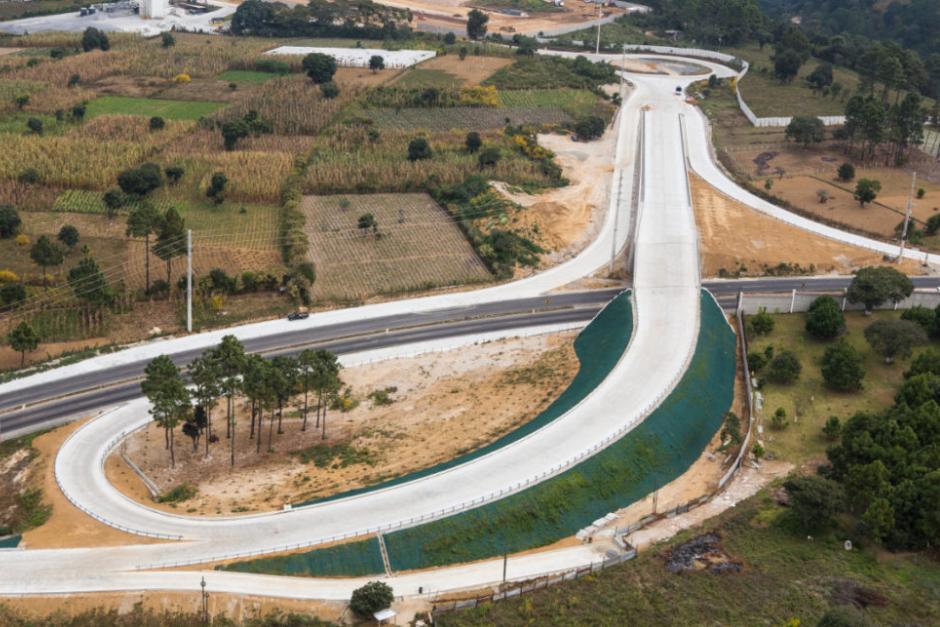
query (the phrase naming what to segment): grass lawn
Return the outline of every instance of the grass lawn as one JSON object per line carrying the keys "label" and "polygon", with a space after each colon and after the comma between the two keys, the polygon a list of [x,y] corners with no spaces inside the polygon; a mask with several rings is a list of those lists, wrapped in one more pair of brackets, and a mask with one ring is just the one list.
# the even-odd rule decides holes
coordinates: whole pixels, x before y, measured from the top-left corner
{"label": "grass lawn", "polygon": [[[803,367],[798,381],[792,385],[765,384],[763,390],[764,445],[769,454],[796,463],[823,456],[829,443],[821,435],[822,427],[829,416],[836,415],[842,422],[858,411],[879,411],[891,405],[910,361],[899,360],[887,366],[881,357],[870,348],[863,334],[865,328],[875,320],[898,318],[897,312],[876,312],[867,318],[862,312],[846,312],[846,332],[843,337],[863,355],[865,368],[864,389],[857,393],[842,393],[829,390],[825,385],[820,372],[822,355],[833,342],[819,342],[805,332],[805,314],[775,315],[775,328],[769,335],[753,339],[749,343],[749,352],[761,352],[770,344],[778,352],[783,349],[794,351]],[[778,407],[784,407],[790,422],[789,426],[780,432],[769,428],[769,418]]]}
{"label": "grass lawn", "polygon": [[551,90],[535,89],[531,90],[504,90],[499,93],[501,105],[505,107],[560,108],[575,118],[597,113],[608,119],[612,116],[613,107],[606,105],[602,99],[588,90],[566,89],[557,89]]}
{"label": "grass lawn", "polygon": [[228,70],[216,76],[217,80],[238,83],[261,84],[281,75],[269,72],[245,70]]}
{"label": "grass lawn", "polygon": [[447,626],[572,625],[814,625],[830,607],[864,595],[858,589],[879,594],[885,603],[871,605],[864,613],[873,624],[938,624],[940,620],[940,569],[935,561],[923,554],[889,554],[858,546],[850,552],[842,547],[848,532],[838,531],[812,537],[789,531],[787,512],[762,491],[704,526],[721,534],[721,547],[731,559],[742,563],[742,572],[715,574],[703,569],[674,575],[665,569],[664,556],[671,548],[703,532],[699,529],[681,533],[677,538],[630,561],[582,579],[476,609],[451,612],[436,617],[437,624]]}
{"label": "grass lawn", "polygon": [[222,103],[198,101],[184,101],[118,96],[103,96],[88,102],[86,115],[90,117],[109,114],[124,114],[148,116],[157,116],[173,120],[195,120],[212,113],[222,107]]}

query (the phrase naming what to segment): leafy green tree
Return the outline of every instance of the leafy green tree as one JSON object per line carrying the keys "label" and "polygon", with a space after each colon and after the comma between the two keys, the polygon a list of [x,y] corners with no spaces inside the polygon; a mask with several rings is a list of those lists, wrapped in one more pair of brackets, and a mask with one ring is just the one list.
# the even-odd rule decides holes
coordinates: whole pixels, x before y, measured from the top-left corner
{"label": "leafy green tree", "polygon": [[904,373],[905,378],[909,379],[915,376],[923,374],[931,374],[940,377],[940,352],[933,348],[928,348],[920,353],[912,360],[910,369]]}
{"label": "leafy green tree", "polygon": [[896,303],[910,296],[913,291],[913,284],[907,276],[893,268],[887,267],[865,267],[857,271],[847,291],[847,298],[850,303],[862,303],[865,307],[866,314],[870,314],[872,309],[888,301]]}
{"label": "leafy green tree", "polygon": [[411,140],[408,146],[408,160],[413,162],[415,161],[429,159],[432,157],[432,150],[427,140],[423,137],[419,137]]}
{"label": "leafy green tree", "polygon": [[839,336],[845,329],[845,322],[844,315],[838,302],[830,296],[821,296],[814,300],[807,313],[805,325],[806,331],[815,338],[821,340],[828,340]]}
{"label": "leafy green tree", "polygon": [[377,233],[378,227],[378,223],[373,213],[367,213],[360,216],[357,221],[357,227],[365,233],[372,229],[373,234]]}
{"label": "leafy green tree", "polygon": [[260,452],[261,430],[261,420],[268,405],[266,400],[270,395],[270,391],[267,386],[267,369],[269,365],[267,361],[258,354],[246,355],[241,380],[241,390],[250,403],[250,417],[251,421],[249,439],[254,439],[256,435],[256,420],[257,422],[257,443],[256,452]]}
{"label": "leafy green tree", "polygon": [[165,129],[166,124],[165,120],[159,116],[154,116],[149,119],[148,127],[150,131],[157,131]]}
{"label": "leafy green tree", "polygon": [[825,62],[820,64],[808,75],[806,80],[812,87],[815,91],[820,91],[833,84],[833,67],[831,63]]}
{"label": "leafy green tree", "polygon": [[784,430],[789,424],[786,412],[783,407],[778,407],[775,411],[771,418],[770,425],[774,430]]}
{"label": "leafy green tree", "polygon": [[862,381],[865,375],[862,357],[854,347],[846,342],[840,341],[826,349],[823,357],[821,370],[823,378],[827,385],[833,389],[847,392],[862,389]]}
{"label": "leafy green tree", "polygon": [[854,198],[858,201],[862,208],[867,203],[874,201],[881,190],[881,186],[880,181],[864,178],[857,182],[854,194]]}
{"label": "leafy green tree", "polygon": [[797,356],[792,351],[782,350],[770,361],[764,374],[768,381],[780,384],[792,384],[799,378],[802,367]]}
{"label": "leafy green tree", "polygon": [[26,94],[19,94],[14,99],[14,104],[17,110],[22,111],[26,105],[30,103],[30,96]]}
{"label": "leafy green tree", "polygon": [[212,433],[211,415],[215,406],[222,394],[222,371],[215,351],[211,350],[204,353],[190,364],[189,371],[192,382],[194,384],[193,397],[198,407],[202,409],[205,422],[205,456],[208,457],[210,440]]}
{"label": "leafy green tree", "polygon": [[804,531],[814,531],[828,526],[837,512],[841,510],[844,504],[843,490],[839,484],[834,481],[818,476],[792,476],[785,481],[784,486],[790,497],[790,506],[797,522]]}
{"label": "leafy green tree", "polygon": [[150,236],[158,232],[162,219],[154,206],[148,202],[142,202],[134,205],[128,215],[125,233],[128,237],[144,238],[145,246],[144,250],[145,264],[145,291],[150,294]]}
{"label": "leafy green tree", "polygon": [[177,426],[188,419],[191,411],[190,396],[178,368],[167,355],[161,355],[151,361],[145,369],[145,377],[141,384],[141,388],[151,405],[149,412],[157,424],[164,429],[166,446],[170,453],[170,467],[175,467],[174,431]]}
{"label": "leafy green tree", "polygon": [[302,63],[302,67],[312,81],[316,84],[322,84],[331,81],[337,70],[337,65],[335,60],[332,56],[321,53],[311,53],[304,57]]}
{"label": "leafy green tree", "polygon": [[41,269],[43,277],[43,285],[47,288],[46,268],[52,266],[58,266],[62,264],[64,260],[63,250],[46,235],[41,235],[33,245],[30,251],[30,257]]}
{"label": "leafy green tree", "polygon": [[817,144],[821,142],[825,139],[825,132],[823,122],[818,117],[806,116],[794,116],[786,128],[785,133],[787,140],[792,140],[806,148],[813,144]]}
{"label": "leafy green tree", "polygon": [[378,581],[372,581],[353,591],[350,601],[350,609],[359,617],[365,619],[371,619],[374,613],[390,607],[394,599],[393,590],[388,584]]}
{"label": "leafy green tree", "polygon": [[210,185],[207,189],[206,196],[213,199],[216,204],[221,204],[224,200],[224,193],[228,180],[225,174],[221,172],[217,172],[212,175],[210,182]]}
{"label": "leafy green tree", "polygon": [[839,180],[844,182],[848,182],[854,179],[855,175],[855,168],[853,164],[845,162],[838,167],[837,175]]}
{"label": "leafy green tree", "polygon": [[921,326],[928,337],[937,335],[937,319],[936,310],[918,305],[905,310],[901,315],[901,319],[916,323]]}
{"label": "leafy green tree", "polygon": [[766,308],[761,307],[759,311],[750,318],[749,325],[754,334],[759,336],[771,334],[775,326],[774,318],[767,312]]}
{"label": "leafy green tree", "polygon": [[384,59],[381,55],[372,55],[369,60],[369,68],[372,72],[376,72],[385,68],[385,64]]}
{"label": "leafy green tree", "polygon": [[[221,342],[213,351],[212,355],[219,367],[221,391],[226,398],[227,403],[226,410],[227,437],[234,441],[234,425],[235,415],[233,399],[240,389],[241,377],[245,367],[246,359],[244,347],[234,335],[225,335]],[[234,465],[234,443],[232,443],[232,465]]]}
{"label": "leafy green tree", "polygon": [[803,61],[799,53],[791,49],[785,49],[776,53],[774,57],[774,76],[783,83],[790,83],[797,76],[802,65]]}
{"label": "leafy green tree", "polygon": [[477,152],[481,147],[483,142],[479,133],[474,131],[471,131],[466,135],[465,144],[467,151],[472,154]]}
{"label": "leafy green tree", "polygon": [[903,320],[877,320],[867,327],[864,332],[865,337],[872,348],[883,356],[886,363],[892,363],[896,357],[905,358],[910,356],[914,346],[927,342],[927,337],[922,327],[914,322]]}
{"label": "leafy green tree", "polygon": [[171,284],[171,263],[173,258],[186,254],[186,232],[184,220],[175,208],[171,207],[166,212],[157,225],[157,240],[153,248],[153,253],[166,263],[167,284]]}
{"label": "leafy green tree", "polygon": [[6,204],[0,204],[0,238],[5,239],[13,237],[19,232],[19,228],[22,222],[18,213],[12,205]]}
{"label": "leafy green tree", "polygon": [[271,361],[271,366],[280,373],[280,376],[273,380],[275,384],[274,391],[277,408],[278,424],[277,431],[278,435],[283,434],[283,427],[282,423],[284,407],[296,391],[298,382],[297,371],[297,363],[294,358],[286,356],[276,356]]}
{"label": "leafy green tree", "polygon": [[102,31],[93,27],[87,27],[83,33],[82,40],[82,47],[85,53],[95,49],[99,49],[107,52],[110,48],[110,43],[106,34]]}
{"label": "leafy green tree", "polygon": [[78,264],[69,270],[67,277],[68,282],[77,298],[98,307],[110,304],[114,299],[114,291],[109,287],[106,278],[96,262],[91,256],[85,256]]}
{"label": "leafy green tree", "polygon": [[160,167],[153,163],[146,163],[137,167],[126,170],[118,175],[118,185],[125,194],[141,198],[146,196],[161,186],[163,181]]}
{"label": "leafy green tree", "polygon": [[575,125],[575,131],[579,139],[587,141],[600,137],[606,128],[606,124],[603,119],[596,115],[592,115],[580,119]]}
{"label": "leafy green tree", "polygon": [[175,46],[176,41],[172,34],[165,31],[161,33],[161,47],[165,48],[169,48]]}
{"label": "leafy green tree", "polygon": [[26,299],[27,295],[25,287],[19,283],[8,283],[0,286],[0,304],[5,307],[20,303]]}
{"label": "leafy green tree", "polygon": [[40,339],[38,335],[31,325],[24,320],[17,325],[7,336],[7,341],[13,350],[18,351],[21,355],[21,369],[25,364],[25,356],[26,352],[31,352],[37,349],[40,343]]}
{"label": "leafy green tree", "polygon": [[343,385],[339,374],[342,367],[337,359],[336,355],[326,350],[321,349],[316,351],[319,365],[314,380],[314,388],[317,394],[317,417],[315,428],[321,428],[321,438],[326,440],[326,421],[329,399],[336,395]]}
{"label": "leafy green tree", "polygon": [[230,151],[235,149],[239,140],[249,136],[250,132],[250,126],[243,120],[236,120],[223,123],[220,130],[223,140],[225,150]]}
{"label": "leafy green tree", "polygon": [[80,239],[80,235],[78,229],[72,225],[66,224],[61,227],[57,236],[58,240],[68,247],[71,250],[76,246]]}
{"label": "leafy green tree", "polygon": [[841,422],[837,416],[830,416],[827,420],[822,429],[822,433],[826,440],[833,442],[837,441],[841,434]]}
{"label": "leafy green tree", "polygon": [[467,26],[467,35],[472,40],[477,40],[485,37],[487,30],[487,24],[489,20],[489,16],[481,11],[473,9],[468,13]]}

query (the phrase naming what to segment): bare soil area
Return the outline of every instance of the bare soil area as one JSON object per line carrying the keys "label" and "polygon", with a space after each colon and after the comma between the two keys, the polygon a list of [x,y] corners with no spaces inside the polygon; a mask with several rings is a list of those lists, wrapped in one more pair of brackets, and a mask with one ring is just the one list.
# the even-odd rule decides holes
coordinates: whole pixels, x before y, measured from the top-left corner
{"label": "bare soil area", "polygon": [[601,227],[608,207],[610,180],[613,171],[612,156],[615,148],[616,130],[612,125],[599,140],[591,142],[575,142],[568,135],[548,134],[538,136],[539,145],[554,152],[569,185],[535,195],[531,195],[499,183],[495,185],[503,194],[528,210],[519,214],[523,226],[539,234],[539,244],[550,252],[542,258],[542,268],[563,262],[575,256],[594,239]]}
{"label": "bare soil area", "polygon": [[[69,617],[97,609],[105,611],[115,610],[121,614],[129,614],[138,604],[144,610],[175,612],[198,613],[202,611],[202,601],[199,591],[188,593],[165,592],[138,592],[16,597],[0,597],[0,602],[22,616],[38,620],[57,614]],[[299,613],[316,616],[323,620],[341,623],[346,609],[346,603],[241,595],[213,591],[211,579],[207,578],[208,606],[210,617],[221,614],[239,623],[243,620],[257,618],[279,610],[283,613]]]}
{"label": "bare soil area", "polygon": [[127,544],[146,544],[160,542],[156,540],[125,533],[97,521],[73,506],[57,486],[54,473],[54,458],[62,444],[70,434],[83,425],[86,421],[77,421],[53,430],[36,438],[33,442],[33,447],[38,450],[40,463],[38,481],[42,488],[45,502],[52,506],[52,515],[44,525],[27,532],[23,535],[22,546],[34,549],[39,548],[59,548],[93,546],[111,546]]}
{"label": "bare soil area", "polygon": [[[824,148],[812,149],[763,147],[731,152],[737,164],[760,183],[768,178],[772,180],[771,192],[803,210],[829,220],[887,238],[894,237],[896,227],[903,219],[911,189],[913,168],[864,167],[856,164],[856,178],[848,183],[837,180],[837,169],[843,163],[850,160],[838,150]],[[913,216],[922,223],[940,210],[940,186],[920,175],[916,187],[925,189],[925,197],[914,201]],[[853,197],[855,184],[861,178],[875,179],[881,183],[882,189],[875,202],[862,207]],[[819,201],[818,190],[826,190],[831,198],[825,204]]]}
{"label": "bare soil area", "polygon": [[[721,194],[697,176],[692,175],[693,205],[701,242],[703,276],[710,277],[722,275],[760,276],[767,273],[767,268],[774,268],[782,263],[805,272],[826,273],[849,273],[858,267],[883,264],[883,257],[879,254],[813,235],[801,229],[785,224]],[[904,261],[904,270],[915,275],[924,272],[916,262]]]}
{"label": "bare soil area", "polygon": [[[467,86],[477,86],[498,70],[512,63],[514,59],[508,58],[476,56],[470,56],[463,60],[457,55],[449,54],[442,56],[438,56],[414,67],[425,70],[437,70],[445,72],[453,76]],[[405,76],[408,72],[403,72],[400,76]]]}
{"label": "bare soil area", "polygon": [[[492,441],[535,416],[566,387],[578,369],[571,333],[502,341],[461,349],[460,353],[434,354],[347,369],[341,373],[356,406],[345,412],[330,410],[327,419],[327,439],[323,441],[312,416],[306,432],[300,430],[301,422],[295,409],[285,413],[282,436],[274,432],[269,452],[270,421],[264,420],[261,453],[256,453],[256,441],[249,438],[250,423],[244,402],[237,402],[236,467],[231,470],[224,424],[224,407],[220,405],[213,414],[213,426],[221,441],[210,446],[210,456],[205,459],[202,445],[194,452],[189,440],[177,434],[177,465],[171,470],[162,431],[153,424],[129,437],[125,453],[164,491],[187,481],[198,489],[197,496],[177,504],[155,504],[151,506],[201,515],[221,515],[282,509],[284,504],[333,494],[374,483],[439,463]],[[110,480],[133,499],[150,501],[149,492],[115,452],[105,466]],[[368,397],[373,391],[390,389],[391,404],[381,406]]]}

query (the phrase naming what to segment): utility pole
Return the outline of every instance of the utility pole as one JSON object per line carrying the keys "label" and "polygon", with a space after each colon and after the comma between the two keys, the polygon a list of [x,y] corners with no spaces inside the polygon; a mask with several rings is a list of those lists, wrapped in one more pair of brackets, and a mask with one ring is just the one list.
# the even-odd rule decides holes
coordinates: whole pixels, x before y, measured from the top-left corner
{"label": "utility pole", "polygon": [[192,230],[188,228],[187,233],[187,332],[192,332]]}
{"label": "utility pole", "polygon": [[600,41],[601,29],[601,9],[603,0],[595,0],[597,7],[597,26],[596,49],[596,54],[599,54]]}
{"label": "utility pole", "polygon": [[913,206],[914,193],[916,185],[917,173],[914,171],[912,178],[912,183],[907,205],[903,227],[901,233],[901,239],[898,258],[897,260],[899,264],[903,257],[908,232],[908,228]]}
{"label": "utility pole", "polygon": [[208,594],[206,591],[206,583],[204,575],[201,580],[201,596],[202,604],[203,622],[208,625],[209,624],[208,601]]}
{"label": "utility pole", "polygon": [[504,553],[502,583],[505,584],[507,579],[508,554]]}

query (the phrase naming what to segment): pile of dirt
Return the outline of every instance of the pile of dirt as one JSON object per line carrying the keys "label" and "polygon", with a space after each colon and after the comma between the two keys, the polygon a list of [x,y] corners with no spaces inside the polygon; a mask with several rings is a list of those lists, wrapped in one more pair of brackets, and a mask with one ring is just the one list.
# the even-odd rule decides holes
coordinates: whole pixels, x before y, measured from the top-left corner
{"label": "pile of dirt", "polygon": [[666,568],[669,572],[676,573],[705,570],[715,574],[730,572],[741,572],[742,564],[731,559],[724,551],[720,544],[721,536],[716,532],[699,536],[667,552],[664,556],[666,560]]}

